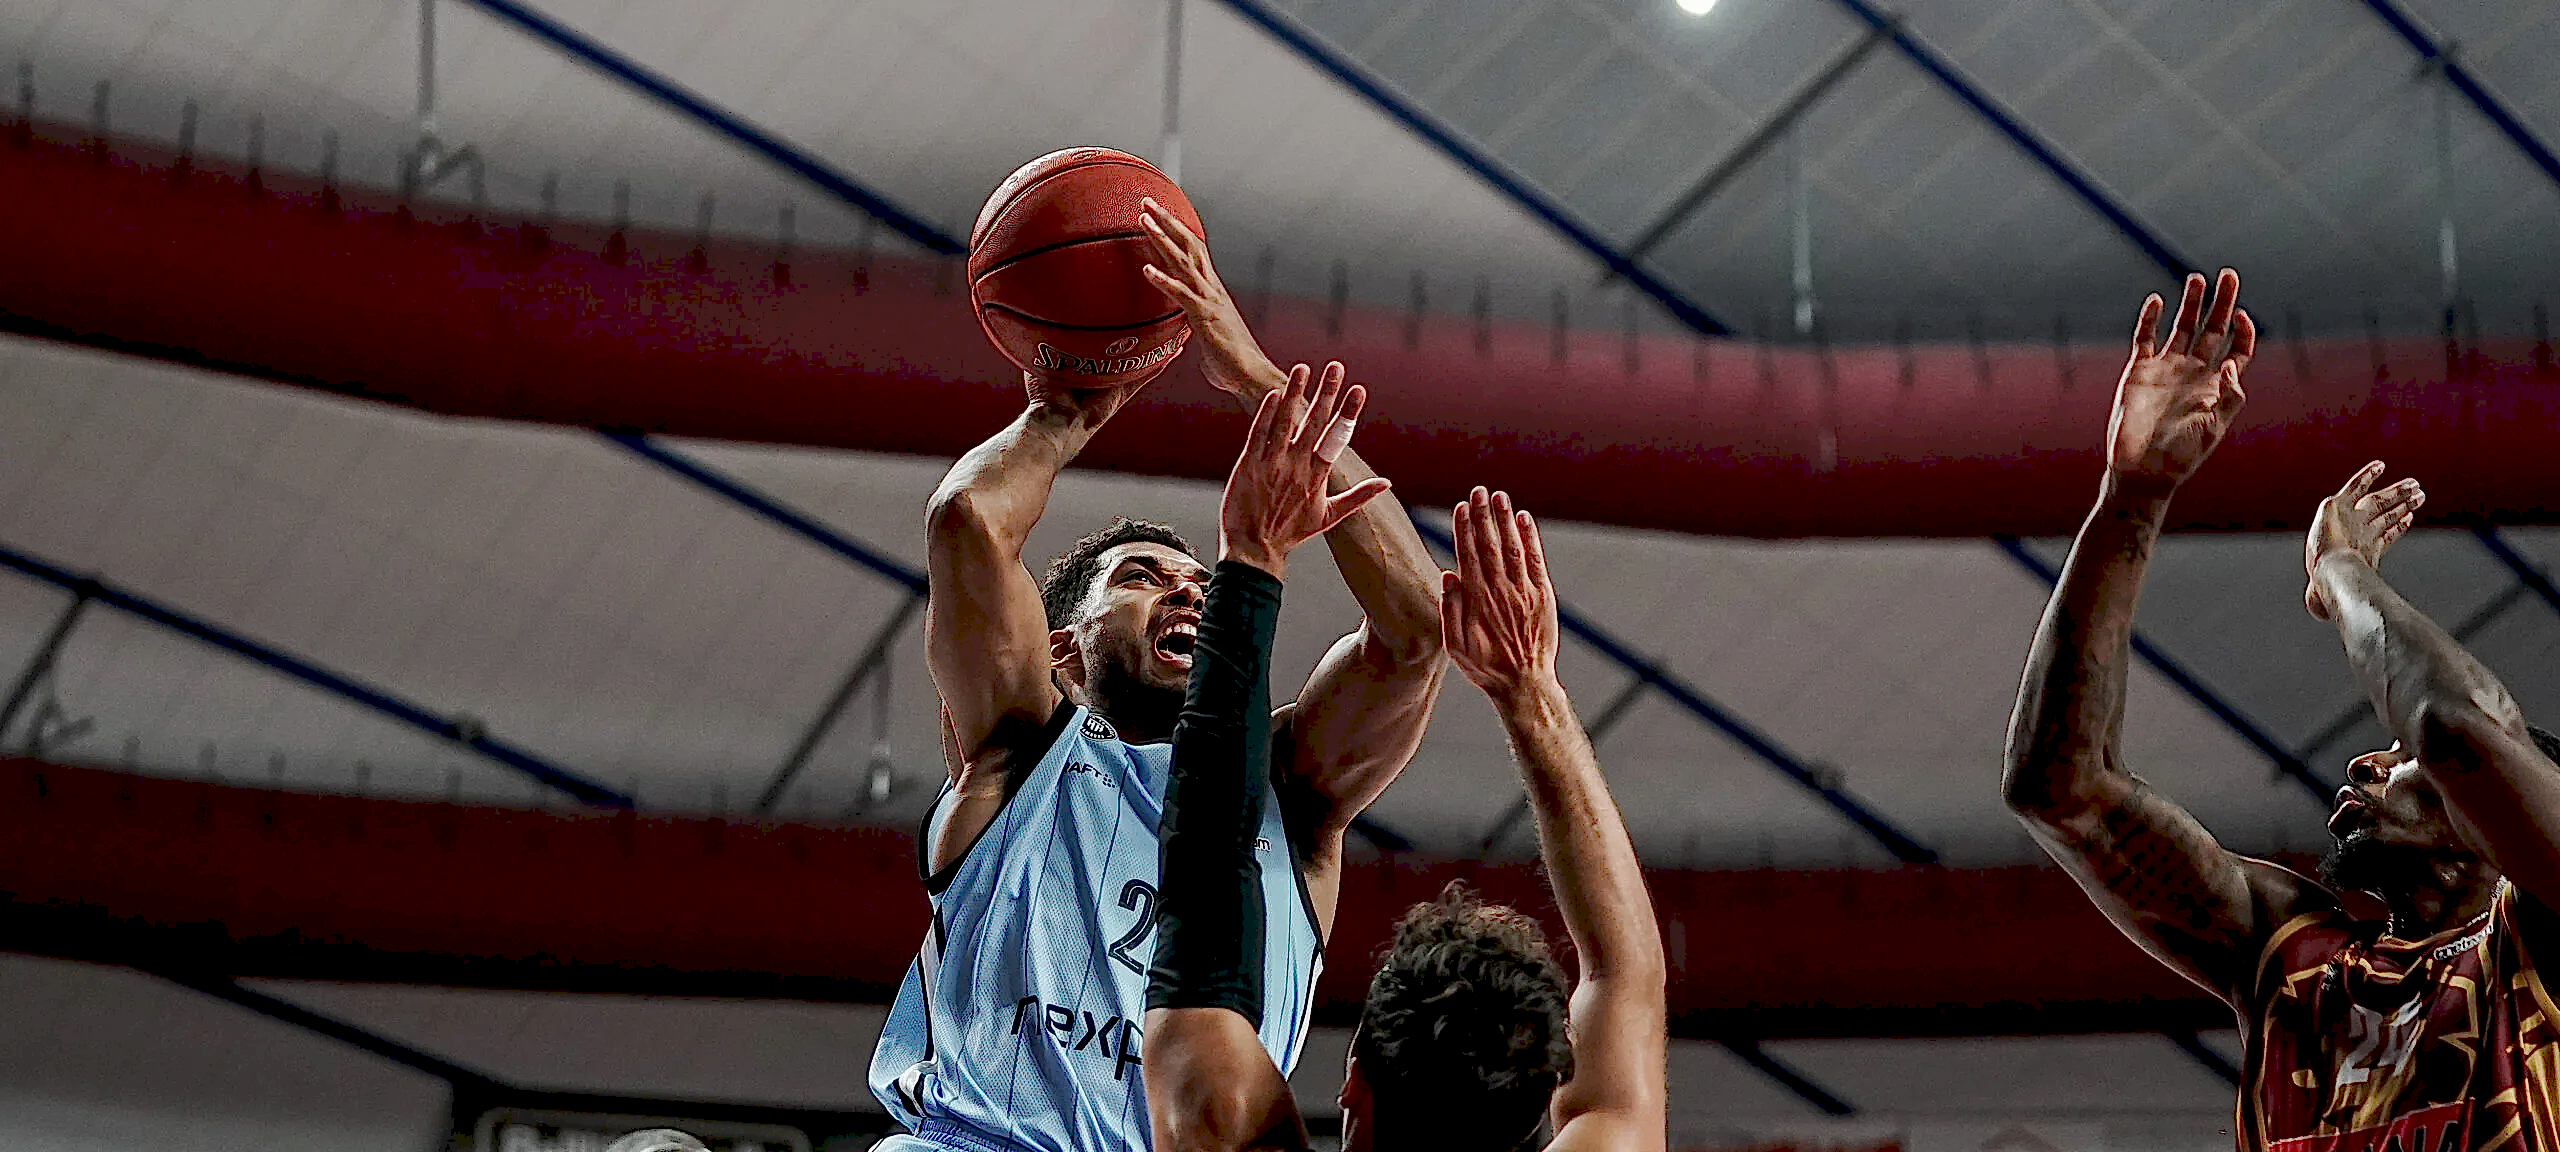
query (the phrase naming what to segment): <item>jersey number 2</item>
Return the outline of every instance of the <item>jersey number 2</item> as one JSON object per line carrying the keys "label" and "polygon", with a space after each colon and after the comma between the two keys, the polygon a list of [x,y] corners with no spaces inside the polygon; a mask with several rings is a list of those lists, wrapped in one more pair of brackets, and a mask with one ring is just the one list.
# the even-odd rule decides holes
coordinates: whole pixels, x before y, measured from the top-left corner
{"label": "jersey number 2", "polygon": [[1108,948],[1108,955],[1142,976],[1149,970],[1150,962],[1132,955],[1131,950],[1144,942],[1153,928],[1157,909],[1157,889],[1143,880],[1131,879],[1123,888],[1118,899],[1119,907],[1137,911],[1137,921]]}

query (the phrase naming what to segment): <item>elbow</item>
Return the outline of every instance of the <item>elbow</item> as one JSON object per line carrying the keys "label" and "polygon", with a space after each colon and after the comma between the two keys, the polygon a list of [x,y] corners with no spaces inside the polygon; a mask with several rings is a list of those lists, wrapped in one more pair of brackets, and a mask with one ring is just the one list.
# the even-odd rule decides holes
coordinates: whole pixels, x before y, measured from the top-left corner
{"label": "elbow", "polygon": [[1438,618],[1434,616],[1425,627],[1417,623],[1408,627],[1371,627],[1369,641],[1374,659],[1391,669],[1437,668],[1444,657],[1444,645]]}
{"label": "elbow", "polygon": [[959,546],[972,551],[996,546],[999,537],[993,509],[989,508],[986,495],[966,486],[947,483],[928,500],[925,523],[928,547],[936,550]]}
{"label": "elbow", "polygon": [[2490,688],[2447,692],[2424,703],[2413,725],[2414,742],[2409,750],[2423,769],[2461,774],[2472,772],[2496,761],[2501,748],[2532,741],[2522,713],[2505,691]]}
{"label": "elbow", "polygon": [[2078,771],[2076,763],[2068,758],[2013,748],[2005,763],[2001,784],[2002,801],[2015,816],[2032,827],[2050,826],[2065,813],[2078,790],[2074,786]]}

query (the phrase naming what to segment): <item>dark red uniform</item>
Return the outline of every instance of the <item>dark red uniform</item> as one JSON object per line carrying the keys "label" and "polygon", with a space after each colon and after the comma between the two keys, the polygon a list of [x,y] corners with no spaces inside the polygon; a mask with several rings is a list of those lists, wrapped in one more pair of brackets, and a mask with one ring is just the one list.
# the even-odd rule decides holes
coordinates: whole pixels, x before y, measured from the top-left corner
{"label": "dark red uniform", "polygon": [[2502,882],[2488,912],[2465,924],[2414,942],[2390,937],[2382,923],[2331,912],[2302,915],[2282,925],[2262,953],[2249,1005],[2252,1024],[2236,1132],[2242,1152],[2560,1152],[2560,1014],[2536,969],[2527,941],[2560,948],[2560,917]]}

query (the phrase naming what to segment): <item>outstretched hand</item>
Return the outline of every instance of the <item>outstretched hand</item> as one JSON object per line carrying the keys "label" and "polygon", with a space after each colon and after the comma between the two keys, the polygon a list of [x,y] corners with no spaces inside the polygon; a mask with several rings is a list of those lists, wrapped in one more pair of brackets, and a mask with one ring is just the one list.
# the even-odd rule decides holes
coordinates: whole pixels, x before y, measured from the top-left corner
{"label": "outstretched hand", "polygon": [[1141,201],[1141,224],[1153,254],[1151,263],[1142,268],[1145,278],[1181,306],[1200,341],[1204,374],[1212,385],[1243,400],[1255,400],[1279,372],[1251,335],[1241,311],[1218,274],[1204,239],[1152,197]]}
{"label": "outstretched hand", "polygon": [[1514,510],[1507,494],[1478,487],[1453,512],[1454,553],[1458,571],[1442,573],[1441,617],[1445,650],[1465,676],[1480,689],[1499,699],[1554,680],[1559,648],[1558,608],[1537,527],[1527,512]]}
{"label": "outstretched hand", "polygon": [[2361,468],[2342,488],[2321,503],[2306,539],[2305,560],[2308,579],[2304,604],[2312,616],[2325,621],[2331,619],[2330,609],[2320,594],[2318,567],[2324,558],[2339,551],[2350,552],[2369,566],[2377,566],[2383,554],[2409,529],[2426,496],[2417,479],[2410,477],[2377,491],[2370,490],[2385,468],[2384,462],[2376,460]]}
{"label": "outstretched hand", "polygon": [[2189,275],[2176,316],[2165,339],[2155,338],[2164,301],[2156,294],[2146,298],[2137,323],[2131,355],[2120,382],[2110,423],[2108,481],[2116,491],[2141,498],[2164,498],[2196,471],[2229,431],[2246,398],[2240,382],[2255,352],[2255,324],[2237,305],[2240,277],[2228,267],[2220,271],[2209,307],[2202,275]]}
{"label": "outstretched hand", "polygon": [[1330,498],[1325,494],[1333,465],[1348,445],[1367,394],[1361,385],[1345,386],[1342,366],[1329,364],[1318,387],[1311,384],[1307,365],[1293,367],[1285,387],[1265,395],[1256,411],[1245,446],[1227,482],[1221,509],[1221,558],[1252,564],[1276,577],[1283,576],[1287,554],[1303,542],[1333,528],[1372,499],[1390,490],[1388,481],[1374,477]]}

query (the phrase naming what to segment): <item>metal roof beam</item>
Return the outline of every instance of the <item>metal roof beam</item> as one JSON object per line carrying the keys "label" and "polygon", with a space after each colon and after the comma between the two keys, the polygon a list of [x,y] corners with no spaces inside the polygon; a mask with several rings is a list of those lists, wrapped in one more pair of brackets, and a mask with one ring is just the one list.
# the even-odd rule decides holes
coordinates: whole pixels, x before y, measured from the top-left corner
{"label": "metal roof beam", "polygon": [[681,476],[799,536],[876,573],[920,597],[927,592],[926,575],[771,498],[726,477],[661,444],[657,439],[645,433],[625,431],[604,431],[604,438],[640,457]]}
{"label": "metal roof beam", "polygon": [[1526,177],[1466,141],[1453,126],[1446,124],[1404,94],[1266,0],[1223,0],[1225,5],[1370,102],[1534,216],[1601,261],[1610,275],[1627,280],[1694,331],[1711,336],[1729,335],[1732,330],[1681,291],[1644,269],[1558,202],[1535,188]]}
{"label": "metal roof beam", "polygon": [[[1900,26],[1899,16],[1889,24],[1872,27],[1854,43],[1841,50],[1728,153],[1717,161],[1628,246],[1624,253],[1629,260],[1642,259],[1797,123],[1808,111],[1841,82]],[[1613,271],[1602,278],[1603,285],[1615,278]]]}
{"label": "metal roof beam", "polygon": [[927,250],[944,255],[962,255],[966,245],[809,153],[685,87],[518,0],[466,0],[483,11],[549,45],[573,59],[618,80],[718,134],[770,160],[888,226]]}
{"label": "metal roof beam", "polygon": [[2363,0],[2369,8],[2415,49],[2423,61],[2443,71],[2446,80],[2488,119],[2556,185],[2560,185],[2560,158],[2468,69],[2461,64],[2452,46],[2439,41],[2417,23],[2415,16],[2395,0]]}
{"label": "metal roof beam", "polygon": [[1885,12],[1870,0],[1835,0],[1872,29],[1884,30],[1903,54],[2062,183],[2111,224],[2171,278],[2181,278],[2198,268],[2099,184],[2094,176],[2080,170],[2030,125],[1985,92],[1951,62],[1901,24],[1899,17]]}
{"label": "metal roof beam", "polygon": [[2560,592],[2547,572],[2513,548],[2494,525],[2475,527],[2474,533],[2486,549],[2515,575],[2521,585],[2539,597],[2556,612],[2560,612]]}
{"label": "metal roof beam", "polygon": [[452,741],[586,803],[621,808],[634,807],[629,797],[550,764],[513,745],[491,736],[473,719],[437,715],[422,706],[243,635],[88,576],[84,576],[0,544],[0,565],[221,648],[441,739]]}
{"label": "metal roof beam", "polygon": [[[2217,693],[2137,630],[2131,634],[2130,645],[2134,652],[2268,759],[2280,773],[2297,781],[2324,810],[2331,804],[2336,789],[2237,707]],[[2050,588],[2058,584],[2059,572],[2028,550],[2019,538],[2004,535],[1992,538],[2001,550]]]}
{"label": "metal roof beam", "polygon": [[[1908,864],[1936,863],[1937,854],[1898,828],[1855,796],[1734,714],[1672,674],[1636,655],[1630,648],[1566,604],[1558,602],[1559,619],[1564,628],[1596,652],[1662,692],[1664,696],[1723,733],[1854,824],[1898,860]],[[1453,551],[1453,539],[1437,525],[1415,516],[1414,524],[1425,539],[1445,554]]]}

